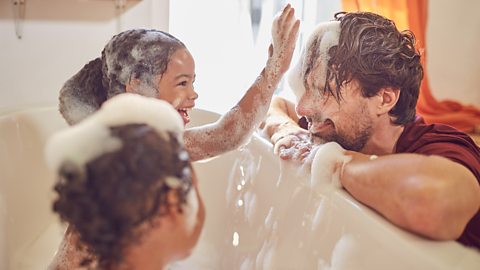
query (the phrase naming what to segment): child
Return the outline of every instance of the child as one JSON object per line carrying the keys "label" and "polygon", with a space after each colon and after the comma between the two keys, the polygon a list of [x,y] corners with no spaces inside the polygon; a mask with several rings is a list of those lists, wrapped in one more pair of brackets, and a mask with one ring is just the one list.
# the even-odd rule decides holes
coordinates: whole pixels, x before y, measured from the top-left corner
{"label": "child", "polygon": [[[121,93],[133,93],[167,101],[175,108],[185,124],[189,122],[189,111],[194,107],[197,94],[194,90],[195,70],[193,58],[183,43],[170,34],[155,30],[136,29],[123,32],[113,37],[105,47],[100,58],[91,61],[69,80],[65,83],[60,93],[60,112],[69,124],[75,124],[94,112],[107,100]],[[289,68],[294,49],[299,27],[299,21],[295,19],[293,8],[288,4],[274,20],[272,30],[272,43],[269,49],[269,57],[266,65],[257,79],[238,103],[215,123],[188,129],[183,134],[184,145],[191,161],[195,161],[215,156],[237,148],[245,142],[266,114],[273,94],[283,75]],[[69,227],[52,266],[53,269],[68,269],[68,265],[60,263],[61,258],[75,257],[79,250],[75,230]]]}
{"label": "child", "polygon": [[[113,37],[103,50],[101,57],[92,61],[65,83],[60,93],[60,111],[69,124],[74,124],[93,112],[106,100],[120,93],[129,92],[164,100],[172,104],[182,117],[185,124],[189,122],[189,111],[195,106],[195,100],[198,96],[193,87],[195,76],[195,64],[192,56],[183,43],[171,35],[157,30],[136,29],[123,32]],[[282,77],[289,67],[294,49],[300,21],[295,19],[293,8],[288,4],[274,21],[272,29],[272,42],[266,66],[257,79],[239,102],[215,123],[186,130],[184,134],[185,146],[190,155],[192,161],[208,158],[237,148],[243,144],[266,114],[273,94]]]}
{"label": "child", "polygon": [[[49,140],[46,150],[47,159],[59,178],[54,188],[58,196],[53,205],[53,209],[73,229],[81,248],[86,249],[82,256],[64,259],[75,268],[83,267],[105,269],[163,269],[171,261],[187,257],[198,240],[203,225],[204,217],[204,207],[197,188],[195,175],[182,142],[183,124],[177,112],[167,102],[131,94],[121,94],[105,102],[100,109],[80,123],[56,134]],[[71,253],[78,255],[83,253]]]}

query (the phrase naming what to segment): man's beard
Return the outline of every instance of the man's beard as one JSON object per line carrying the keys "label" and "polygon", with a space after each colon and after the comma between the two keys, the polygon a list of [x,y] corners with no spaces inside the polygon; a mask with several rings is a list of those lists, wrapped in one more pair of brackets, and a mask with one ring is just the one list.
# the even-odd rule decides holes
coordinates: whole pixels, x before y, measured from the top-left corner
{"label": "man's beard", "polygon": [[370,138],[372,133],[372,125],[364,125],[363,127],[359,127],[354,133],[354,136],[349,136],[344,134],[340,134],[335,131],[331,133],[323,135],[312,135],[312,141],[316,144],[322,144],[328,142],[336,142],[341,145],[344,149],[359,152],[363,149]]}

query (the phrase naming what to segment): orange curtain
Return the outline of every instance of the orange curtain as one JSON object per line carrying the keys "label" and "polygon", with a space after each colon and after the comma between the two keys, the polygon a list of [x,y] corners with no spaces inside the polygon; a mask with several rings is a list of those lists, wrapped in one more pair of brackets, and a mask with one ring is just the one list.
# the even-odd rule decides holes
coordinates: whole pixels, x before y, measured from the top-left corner
{"label": "orange curtain", "polygon": [[464,105],[458,102],[450,100],[439,101],[435,99],[430,90],[426,65],[426,26],[428,14],[428,0],[342,0],[342,5],[344,10],[349,12],[362,11],[367,11],[377,13],[393,20],[396,24],[399,30],[409,29],[414,32],[417,39],[417,46],[422,55],[422,63],[424,67],[425,74],[420,89],[419,98],[417,104],[417,112],[424,118],[427,123],[441,123],[449,125],[466,132],[478,132],[480,125],[480,109],[474,106],[468,105]]}
{"label": "orange curtain", "polygon": [[394,21],[397,27],[400,31],[408,29],[407,5],[407,1],[403,0],[342,0],[342,6],[343,10],[349,12],[364,11],[376,13],[386,17]]}

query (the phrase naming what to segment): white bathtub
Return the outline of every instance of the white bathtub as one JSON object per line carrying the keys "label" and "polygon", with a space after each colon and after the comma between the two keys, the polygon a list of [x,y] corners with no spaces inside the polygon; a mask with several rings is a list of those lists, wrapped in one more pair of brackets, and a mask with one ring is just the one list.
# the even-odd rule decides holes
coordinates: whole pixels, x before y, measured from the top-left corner
{"label": "white bathtub", "polygon": [[[170,269],[389,269],[434,269],[438,270],[467,269],[480,269],[480,251],[466,248],[453,241],[443,242],[429,241],[404,231],[392,225],[374,212],[354,200],[345,191],[327,187],[311,190],[308,174],[298,174],[291,164],[282,163],[272,153],[271,145],[255,134],[252,139],[245,147],[210,160],[194,163],[200,183],[200,189],[206,204],[207,214],[206,224],[199,243],[191,257],[184,261],[174,264]],[[0,269],[24,270],[29,269],[45,269],[54,254],[62,236],[63,228],[51,211],[52,189],[54,177],[46,168],[43,158],[43,145],[50,134],[66,125],[54,107],[28,110],[0,116]],[[195,110],[192,116],[193,123],[207,123],[215,120],[217,115],[206,111]]]}

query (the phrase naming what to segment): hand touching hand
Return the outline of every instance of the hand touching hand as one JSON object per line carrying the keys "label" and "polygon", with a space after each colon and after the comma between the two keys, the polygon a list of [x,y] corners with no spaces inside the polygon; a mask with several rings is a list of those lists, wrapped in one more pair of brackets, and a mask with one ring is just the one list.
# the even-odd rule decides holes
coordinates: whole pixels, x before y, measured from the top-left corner
{"label": "hand touching hand", "polygon": [[269,49],[269,58],[267,64],[267,69],[273,72],[273,74],[279,77],[283,75],[289,68],[294,50],[299,28],[300,22],[299,20],[295,19],[294,12],[294,8],[288,4],[283,10],[281,14],[277,15],[272,26],[272,43]]}

